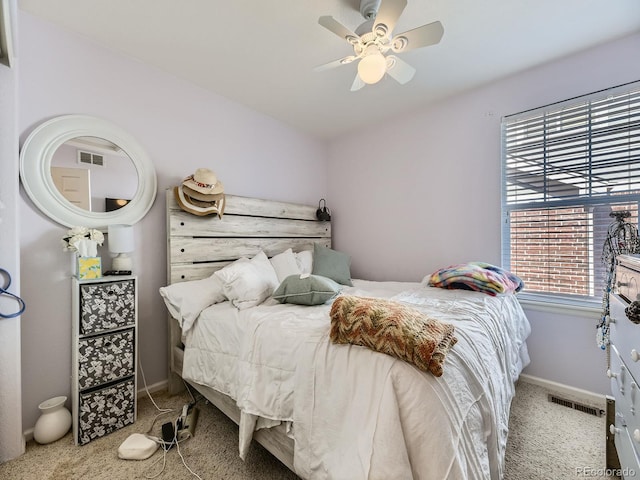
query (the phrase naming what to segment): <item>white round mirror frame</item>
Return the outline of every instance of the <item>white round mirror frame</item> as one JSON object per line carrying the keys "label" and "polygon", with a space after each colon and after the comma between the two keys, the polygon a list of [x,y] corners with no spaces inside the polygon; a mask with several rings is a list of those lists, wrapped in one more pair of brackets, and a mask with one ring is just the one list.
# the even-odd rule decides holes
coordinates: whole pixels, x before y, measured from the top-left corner
{"label": "white round mirror frame", "polygon": [[[20,175],[24,189],[36,206],[51,219],[67,227],[80,226],[102,229],[111,224],[134,224],[143,218],[152,206],[157,192],[157,179],[153,164],[144,150],[132,136],[117,126],[103,119],[85,115],[67,115],[54,118],[41,124],[32,131],[24,143],[20,155]],[[134,196],[126,206],[112,212],[90,212],[74,205],[64,198],[55,186],[51,173],[52,158],[57,149],[67,141],[78,137],[97,137],[105,139],[119,146],[132,160],[138,175],[138,187]]]}

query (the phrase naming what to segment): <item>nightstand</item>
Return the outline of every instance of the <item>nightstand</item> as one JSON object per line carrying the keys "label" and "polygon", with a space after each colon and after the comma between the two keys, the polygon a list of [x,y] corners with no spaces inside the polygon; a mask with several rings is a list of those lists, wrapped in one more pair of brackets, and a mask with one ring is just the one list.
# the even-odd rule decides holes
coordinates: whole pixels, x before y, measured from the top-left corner
{"label": "nightstand", "polygon": [[115,276],[89,280],[72,279],[72,412],[74,440],[76,444],[83,445],[136,421],[137,320],[137,278],[133,276]]}

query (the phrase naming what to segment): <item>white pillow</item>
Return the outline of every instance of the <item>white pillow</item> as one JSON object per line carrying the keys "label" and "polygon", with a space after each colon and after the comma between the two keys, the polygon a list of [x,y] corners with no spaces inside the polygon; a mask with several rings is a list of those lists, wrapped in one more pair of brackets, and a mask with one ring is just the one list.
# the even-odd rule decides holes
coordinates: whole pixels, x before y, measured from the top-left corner
{"label": "white pillow", "polygon": [[291,248],[289,248],[283,252],[272,257],[270,261],[276,273],[278,280],[278,285],[287,277],[291,275],[299,275],[302,273],[299,267],[295,256]]}
{"label": "white pillow", "polygon": [[236,308],[241,310],[260,304],[273,293],[278,284],[276,274],[264,252],[260,252],[252,259],[241,258],[220,270],[216,271],[215,275],[222,281],[224,294]]}
{"label": "white pillow", "polygon": [[261,251],[253,257],[250,261],[257,267],[260,273],[269,284],[272,289],[269,295],[271,295],[276,288],[278,287],[279,283],[277,275],[271,263],[266,255],[263,251]]}
{"label": "white pillow", "polygon": [[294,254],[301,274],[311,274],[313,269],[313,251],[309,250],[305,250]]}
{"label": "white pillow", "polygon": [[223,290],[223,285],[219,278],[214,274],[207,278],[199,280],[182,282],[159,288],[159,291],[169,312],[179,323],[184,333],[189,330],[202,310],[213,304],[221,302],[226,299]]}

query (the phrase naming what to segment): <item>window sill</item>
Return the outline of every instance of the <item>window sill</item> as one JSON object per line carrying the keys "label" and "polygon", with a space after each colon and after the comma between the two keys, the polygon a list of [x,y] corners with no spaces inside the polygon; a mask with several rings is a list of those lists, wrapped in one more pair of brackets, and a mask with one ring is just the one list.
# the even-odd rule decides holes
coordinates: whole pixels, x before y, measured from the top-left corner
{"label": "window sill", "polygon": [[591,300],[577,300],[561,298],[539,294],[530,294],[522,293],[518,295],[518,299],[523,308],[528,310],[586,317],[588,318],[599,319],[602,314],[602,302]]}

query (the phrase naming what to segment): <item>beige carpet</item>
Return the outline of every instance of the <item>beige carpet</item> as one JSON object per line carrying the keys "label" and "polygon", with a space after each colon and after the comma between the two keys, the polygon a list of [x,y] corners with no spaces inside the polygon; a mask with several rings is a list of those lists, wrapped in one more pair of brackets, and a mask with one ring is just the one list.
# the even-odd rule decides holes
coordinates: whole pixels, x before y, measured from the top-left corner
{"label": "beige carpet", "polygon": [[[506,458],[506,480],[543,479],[555,480],[587,477],[578,469],[585,468],[605,469],[605,419],[546,402],[547,390],[520,381],[512,408],[508,448]],[[139,400],[138,420],[135,424],[80,447],[74,446],[71,434],[49,445],[39,445],[32,441],[28,443],[25,455],[0,466],[0,479],[44,480],[49,479],[140,479],[152,477],[175,480],[195,478],[183,464],[175,448],[167,452],[165,468],[162,472],[162,453],[160,449],[152,458],[142,461],[125,461],[117,458],[117,447],[132,433],[146,433],[151,426],[157,412],[146,396]],[[298,478],[255,442],[245,463],[237,455],[238,427],[214,407],[198,401],[200,412],[194,438],[185,441],[180,449],[186,464],[204,480],[293,479]],[[186,395],[171,397],[159,392],[153,396],[160,407],[180,408],[190,398]],[[158,418],[151,433],[159,436],[161,425],[171,416]],[[611,478],[599,474],[597,478]]]}
{"label": "beige carpet", "polygon": [[[606,431],[606,416],[598,417],[546,401],[549,390],[520,381],[517,386],[515,399],[512,403],[510,419],[510,429],[506,453],[505,480],[522,480],[526,479],[553,480],[596,478],[601,480],[618,477],[605,475],[606,466],[605,455]],[[566,398],[565,394],[559,394],[560,397]]]}

